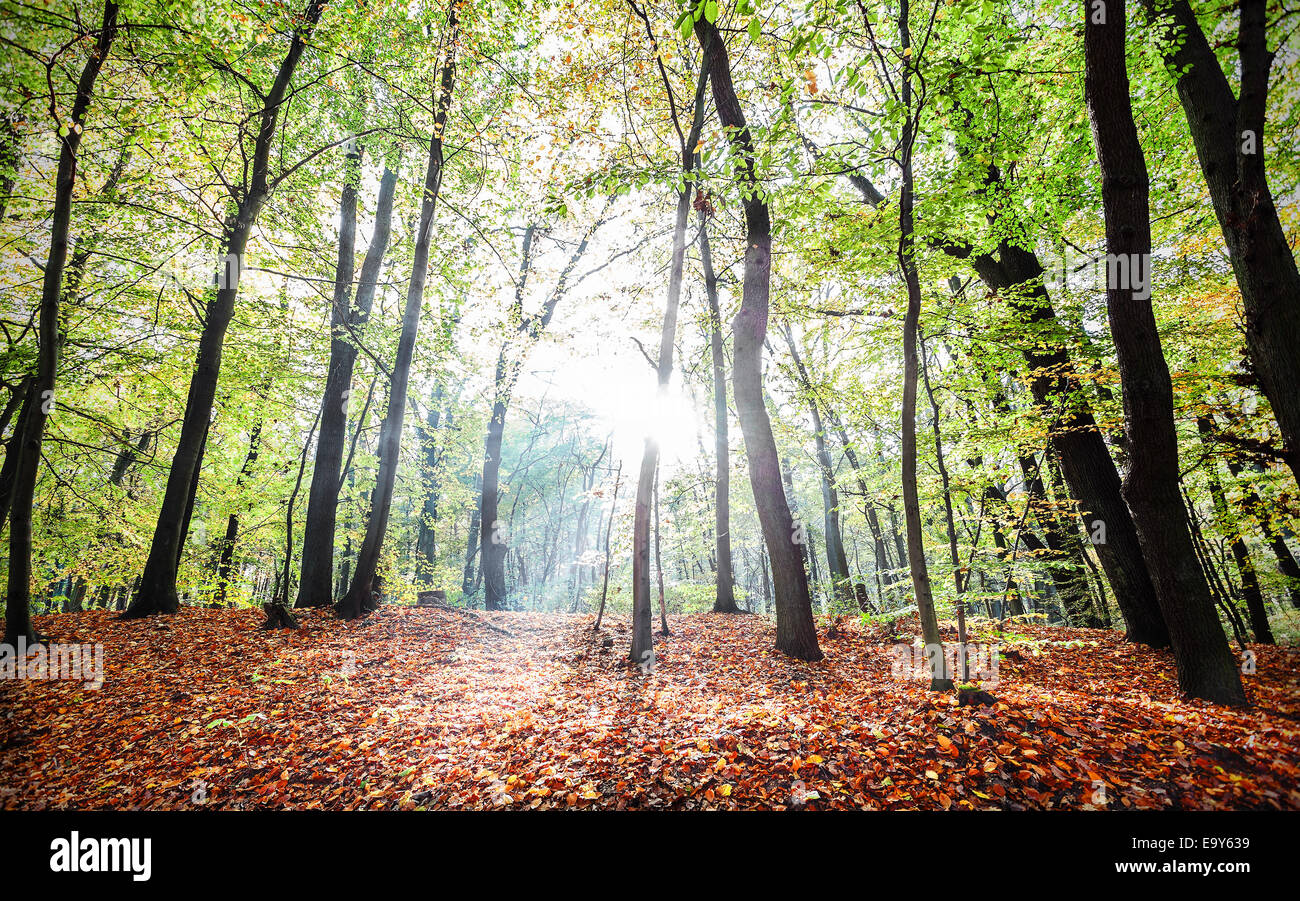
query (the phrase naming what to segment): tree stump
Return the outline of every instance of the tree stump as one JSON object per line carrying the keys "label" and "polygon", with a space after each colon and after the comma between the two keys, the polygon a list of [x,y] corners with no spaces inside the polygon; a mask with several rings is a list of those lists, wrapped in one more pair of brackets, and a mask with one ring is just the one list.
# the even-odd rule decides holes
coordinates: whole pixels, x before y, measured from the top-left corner
{"label": "tree stump", "polygon": [[441,607],[446,606],[446,590],[431,590],[429,591],[422,591],[417,594],[417,607],[425,608],[432,607]]}

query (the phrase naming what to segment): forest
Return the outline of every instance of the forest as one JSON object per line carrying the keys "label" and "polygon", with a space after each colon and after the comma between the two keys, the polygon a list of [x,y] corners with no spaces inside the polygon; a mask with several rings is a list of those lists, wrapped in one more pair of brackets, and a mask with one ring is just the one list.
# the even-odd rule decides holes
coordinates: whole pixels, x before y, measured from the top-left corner
{"label": "forest", "polygon": [[1300,66],[1300,7],[1275,0],[0,0],[0,515],[6,620],[0,670],[0,809],[537,809],[1300,809],[1300,490]]}

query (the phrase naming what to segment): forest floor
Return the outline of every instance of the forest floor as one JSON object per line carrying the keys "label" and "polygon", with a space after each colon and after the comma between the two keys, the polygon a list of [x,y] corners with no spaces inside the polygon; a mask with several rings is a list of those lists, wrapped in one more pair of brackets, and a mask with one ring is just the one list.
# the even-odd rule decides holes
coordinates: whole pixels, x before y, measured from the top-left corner
{"label": "forest floor", "polygon": [[628,633],[621,622],[593,637],[592,617],[385,607],[366,622],[340,622],[327,612],[307,612],[298,631],[260,631],[261,611],[185,608],[180,614],[127,623],[101,611],[38,618],[37,628],[62,642],[103,642],[105,663],[102,689],[71,681],[8,681],[0,685],[0,805],[7,809],[389,809],[500,808],[821,809],[1300,808],[1300,649],[1256,646],[1256,673],[1245,677],[1254,708],[1243,711],[1179,699],[1171,654],[1124,644],[1115,632],[1008,625],[995,707],[957,706],[955,696],[892,677],[892,648],[917,622],[840,627],[837,638],[822,637],[826,660],[811,665],[786,658],[772,648],[774,628],[758,616],[695,615],[672,618],[649,676],[625,665]]}

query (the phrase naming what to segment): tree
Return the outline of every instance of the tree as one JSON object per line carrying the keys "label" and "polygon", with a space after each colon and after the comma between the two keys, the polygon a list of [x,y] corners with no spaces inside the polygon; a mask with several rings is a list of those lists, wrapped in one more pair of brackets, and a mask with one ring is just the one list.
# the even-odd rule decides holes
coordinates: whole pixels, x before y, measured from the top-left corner
{"label": "tree", "polygon": [[336,515],[341,482],[340,472],[347,429],[347,411],[356,356],[358,335],[369,318],[391,232],[392,205],[398,177],[396,170],[385,167],[380,183],[372,237],[364,258],[355,297],[351,299],[354,267],[357,189],[354,179],[359,178],[362,150],[357,142],[348,156],[349,163],[340,200],[341,216],[338,259],[331,310],[331,338],[329,368],[321,402],[320,434],[316,449],[304,528],[301,573],[296,607],[324,607],[332,602],[333,563]]}
{"label": "tree", "polygon": [[723,344],[721,311],[708,231],[709,206],[706,199],[697,191],[699,211],[699,248],[709,319],[709,335],[714,409],[715,463],[716,470],[714,499],[716,556],[717,567],[714,612],[736,613],[741,611],[735,600],[730,514],[730,453],[725,353]]}
{"label": "tree", "polygon": [[[692,204],[692,187],[696,150],[703,124],[704,98],[709,62],[706,56],[700,68],[693,100],[691,123],[687,132],[683,133],[672,88],[649,19],[629,0],[630,6],[641,16],[655,52],[657,66],[669,101],[672,123],[679,140],[681,175],[678,187],[672,237],[672,250],[665,308],[656,368],[658,397],[661,401],[666,394],[673,370],[673,353],[684,268],[687,223]],[[658,434],[648,433],[645,438],[635,497],[632,558],[633,622],[630,659],[638,665],[653,659],[653,640],[650,573],[651,566],[650,535],[652,518],[657,521],[656,490],[660,451]]]}
{"label": "tree", "polygon": [[[33,642],[37,638],[30,620],[30,596],[33,500],[45,426],[55,402],[55,383],[60,345],[60,303],[64,290],[64,272],[69,250],[69,236],[78,157],[85,122],[94,93],[95,84],[117,34],[119,6],[112,0],[106,0],[95,42],[78,78],[73,103],[66,122],[59,117],[56,95],[50,93],[50,116],[56,123],[60,145],[51,228],[50,249],[44,269],[39,311],[38,359],[7,455],[15,458],[9,504],[10,531],[5,634],[5,644],[15,645],[20,637]],[[55,60],[48,63],[51,76]]]}
{"label": "tree", "polygon": [[1246,339],[1255,376],[1272,407],[1285,443],[1284,456],[1293,473],[1300,479],[1300,274],[1267,180],[1264,141],[1270,73],[1275,54],[1267,48],[1267,0],[1244,0],[1239,5],[1238,50],[1241,86],[1237,97],[1187,0],[1141,0],[1148,21],[1160,28],[1164,61],[1175,77],[1178,93],[1241,294],[1246,317]]}
{"label": "tree", "polygon": [[408,286],[399,342],[390,382],[389,402],[379,437],[379,468],[370,502],[365,537],[359,550],[350,588],[335,607],[340,618],[354,619],[375,608],[373,591],[382,547],[387,529],[400,454],[410,370],[420,323],[437,202],[444,175],[444,141],[456,80],[457,53],[460,39],[460,8],[463,0],[450,0],[442,39],[444,54],[439,76],[418,227],[416,232],[411,276]]}
{"label": "tree", "polygon": [[903,328],[904,376],[902,414],[902,486],[909,567],[924,641],[931,670],[931,691],[951,690],[952,682],[946,664],[924,549],[917,475],[916,406],[919,368],[918,364],[919,326],[922,298],[915,255],[913,151],[925,99],[923,95],[914,103],[909,1],[902,0],[898,17],[900,48],[904,59],[899,95],[905,117],[898,150],[902,181],[899,212],[898,262],[906,285],[907,305]]}
{"label": "tree", "polygon": [[745,219],[744,285],[741,305],[734,321],[733,386],[757,510],[772,570],[777,624],[776,647],[796,659],[814,661],[822,658],[812,614],[811,598],[794,522],[782,490],[779,458],[763,396],[762,354],[768,321],[772,243],[770,211],[758,179],[754,143],[733,85],[730,60],[724,40],[707,13],[717,7],[699,2],[694,9],[694,32],[702,50],[719,119],[728,136],[738,176]]}
{"label": "tree", "polygon": [[[167,485],[147,559],[135,595],[124,616],[135,619],[157,613],[174,613],[180,605],[176,585],[182,535],[211,419],[220,371],[225,337],[235,310],[243,257],[258,216],[276,186],[293,167],[276,177],[271,176],[271,161],[280,115],[294,74],[328,0],[309,0],[304,12],[293,28],[289,46],[266,93],[249,81],[248,87],[262,102],[252,121],[257,123],[249,164],[243,168],[245,178],[229,186],[229,211],[223,224],[221,244],[213,292],[207,305],[178,445],[168,475]],[[239,140],[241,151],[247,153],[242,125]]]}
{"label": "tree", "polygon": [[1246,697],[1196,554],[1178,483],[1179,464],[1171,382],[1148,292],[1136,286],[1149,284],[1152,246],[1148,205],[1149,179],[1131,108],[1125,56],[1125,3],[1121,0],[1100,3],[1084,2],[1085,96],[1097,150],[1105,215],[1107,260],[1123,263],[1108,266],[1107,312],[1119,362],[1130,463],[1122,487],[1170,634],[1181,689],[1189,695],[1227,704],[1246,704]]}

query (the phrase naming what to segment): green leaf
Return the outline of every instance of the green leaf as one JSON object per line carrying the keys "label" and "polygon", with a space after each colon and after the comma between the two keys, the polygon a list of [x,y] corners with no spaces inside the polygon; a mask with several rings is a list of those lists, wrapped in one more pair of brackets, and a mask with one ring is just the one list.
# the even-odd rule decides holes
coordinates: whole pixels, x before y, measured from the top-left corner
{"label": "green leaf", "polygon": [[716,23],[719,11],[717,0],[708,0],[704,7],[704,16],[710,24]]}
{"label": "green leaf", "polygon": [[749,20],[747,28],[750,38],[754,41],[758,41],[761,35],[761,22],[757,17],[753,17]]}

